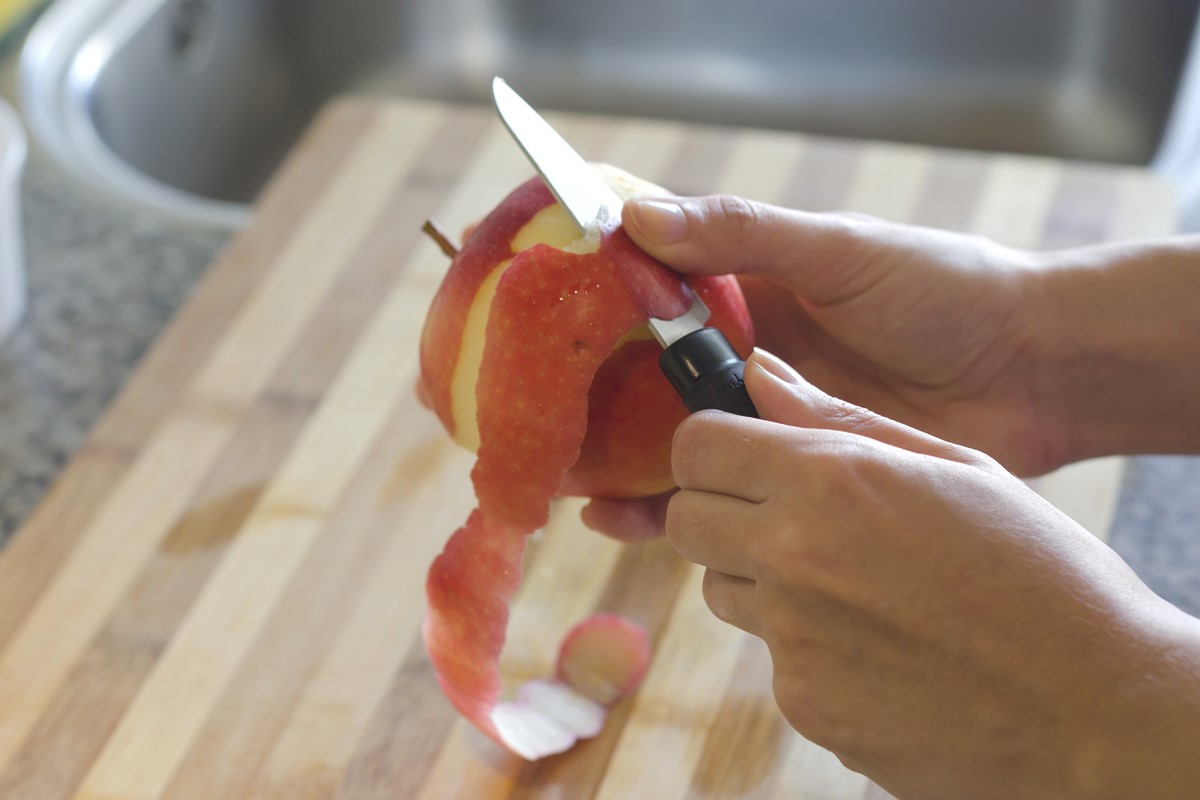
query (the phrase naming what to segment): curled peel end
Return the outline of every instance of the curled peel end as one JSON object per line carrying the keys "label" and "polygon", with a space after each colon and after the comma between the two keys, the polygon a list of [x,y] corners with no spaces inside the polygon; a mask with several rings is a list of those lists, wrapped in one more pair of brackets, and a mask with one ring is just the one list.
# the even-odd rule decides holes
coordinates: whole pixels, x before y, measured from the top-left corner
{"label": "curled peel end", "polygon": [[557,679],[599,704],[606,706],[611,705],[635,690],[646,673],[650,659],[650,645],[644,629],[629,620],[613,614],[601,614],[590,617],[577,625],[567,634],[560,647],[557,666]]}
{"label": "curled peel end", "polygon": [[644,676],[651,658],[647,635],[639,626],[619,616],[603,614],[591,617],[574,627],[560,646],[556,680],[533,680],[522,685],[513,701],[498,703],[487,716],[499,742],[522,758],[534,760],[567,751],[579,740],[596,737],[604,727],[608,707],[634,691]]}

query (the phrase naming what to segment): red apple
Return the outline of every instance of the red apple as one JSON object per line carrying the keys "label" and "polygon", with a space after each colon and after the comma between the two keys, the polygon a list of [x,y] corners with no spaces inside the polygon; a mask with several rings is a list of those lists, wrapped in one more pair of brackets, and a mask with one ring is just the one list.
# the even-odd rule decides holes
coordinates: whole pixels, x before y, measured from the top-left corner
{"label": "red apple", "polygon": [[[683,278],[640,251],[614,220],[582,234],[538,178],[521,185],[472,231],[455,257],[429,310],[421,343],[421,393],[456,441],[478,453],[472,476],[479,505],[430,569],[425,640],[443,689],[461,712],[492,737],[524,756],[534,758],[569,747],[578,737],[595,734],[599,705],[562,683],[524,693],[516,702],[500,704],[499,660],[510,602],[518,586],[525,538],[547,522],[551,498],[564,494],[597,497],[639,497],[671,489],[670,452],[672,433],[687,411],[656,365],[661,350],[645,326],[648,317],[673,318],[689,307]],[[713,312],[710,324],[720,327],[744,356],[753,340],[749,316],[736,281],[726,276],[687,280]],[[666,191],[609,167],[599,169],[623,198]],[[612,624],[596,641],[627,641],[613,652],[644,653],[626,626]]]}

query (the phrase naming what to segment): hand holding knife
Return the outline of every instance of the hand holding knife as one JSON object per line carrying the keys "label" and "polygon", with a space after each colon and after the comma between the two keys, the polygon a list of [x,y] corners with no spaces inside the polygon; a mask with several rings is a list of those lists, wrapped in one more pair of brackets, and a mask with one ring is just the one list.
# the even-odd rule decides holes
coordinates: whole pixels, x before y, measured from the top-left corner
{"label": "hand holding knife", "polygon": [[[744,363],[720,330],[703,326],[709,316],[709,309],[698,296],[692,293],[692,305],[684,314],[669,320],[649,318],[649,328],[664,350],[659,360],[660,367],[689,410],[716,409],[743,416],[758,417],[757,412],[745,388],[743,377]],[[557,199],[568,212],[582,232],[601,221],[619,217],[624,202],[579,154],[531,107],[498,76],[493,82],[493,96],[500,118]]]}

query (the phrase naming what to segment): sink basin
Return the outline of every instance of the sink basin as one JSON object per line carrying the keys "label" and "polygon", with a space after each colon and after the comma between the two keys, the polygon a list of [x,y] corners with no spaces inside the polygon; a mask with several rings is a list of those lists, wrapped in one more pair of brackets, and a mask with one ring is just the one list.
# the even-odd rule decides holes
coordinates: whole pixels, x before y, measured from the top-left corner
{"label": "sink basin", "polygon": [[528,0],[58,0],[34,29],[22,57],[23,101],[35,135],[61,162],[98,186],[195,221],[236,226],[261,186],[322,102],[339,93],[362,93],[484,102],[492,76],[499,73],[539,107],[651,116],[1137,164],[1184,161],[1194,135],[1180,108],[1199,0],[838,0],[609,0],[605,3]]}

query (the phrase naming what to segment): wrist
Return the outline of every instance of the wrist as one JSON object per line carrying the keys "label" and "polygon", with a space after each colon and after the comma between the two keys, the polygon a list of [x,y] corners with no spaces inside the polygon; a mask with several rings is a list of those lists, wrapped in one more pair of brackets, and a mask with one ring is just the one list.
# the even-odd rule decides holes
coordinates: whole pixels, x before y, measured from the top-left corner
{"label": "wrist", "polygon": [[1064,462],[1111,454],[1200,452],[1200,372],[1193,367],[1200,359],[1200,266],[1200,239],[1180,237],[1157,243],[1113,245],[1038,255],[1029,274],[1030,340],[1034,401],[1048,440]]}

